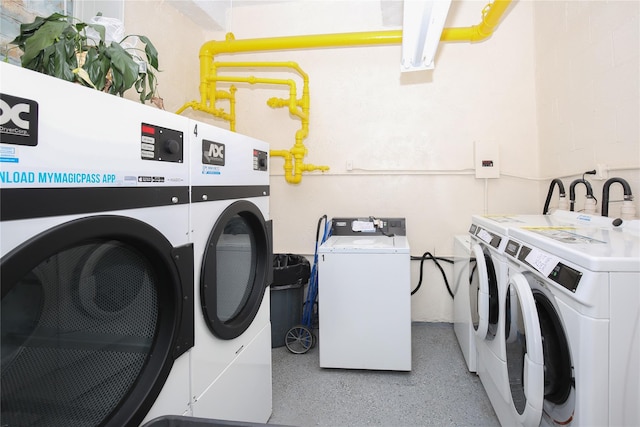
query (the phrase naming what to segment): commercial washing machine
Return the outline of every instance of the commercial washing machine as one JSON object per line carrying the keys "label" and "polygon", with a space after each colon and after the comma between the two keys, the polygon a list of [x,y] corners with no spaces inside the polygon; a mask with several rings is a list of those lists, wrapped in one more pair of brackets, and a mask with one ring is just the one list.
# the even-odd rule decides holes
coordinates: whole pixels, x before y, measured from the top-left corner
{"label": "commercial washing machine", "polygon": [[477,363],[477,371],[486,392],[495,409],[510,404],[511,400],[505,341],[513,331],[510,327],[512,322],[510,305],[513,299],[508,287],[509,269],[505,253],[508,249],[508,235],[511,230],[529,226],[582,227],[598,227],[613,228],[612,219],[608,218],[561,210],[557,210],[550,215],[473,215],[470,233],[474,240],[472,260],[484,260],[472,266],[471,283],[469,299],[473,330],[476,339]]}
{"label": "commercial washing machine", "polygon": [[272,234],[269,206],[268,143],[202,123],[191,122],[191,189],[192,193],[190,238],[194,246],[196,314],[195,319],[195,346],[191,352],[192,370],[191,374],[193,415],[199,417],[265,423],[272,412],[270,293],[266,291],[273,278]]}
{"label": "commercial washing machine", "polygon": [[534,227],[511,230],[507,254],[510,267],[509,289],[512,296],[511,311],[513,333],[506,338],[506,346],[511,398],[508,405],[494,406],[502,425],[546,425],[617,425],[634,426],[640,424],[640,387],[639,383],[640,337],[640,238],[637,233],[614,227],[578,227]]}
{"label": "commercial washing machine", "polygon": [[[507,236],[509,228],[530,225],[547,225],[559,221],[550,215],[473,215],[469,232],[472,242],[470,264],[469,294],[467,298],[471,322],[468,326],[475,340],[470,344],[471,352],[475,349],[477,355],[476,369],[487,394],[494,405],[498,405],[509,399],[509,389],[504,338],[508,322],[506,318],[508,297],[508,269],[504,252],[507,242]],[[461,328],[468,323],[461,322],[457,325],[460,332],[457,336],[464,336]]]}
{"label": "commercial washing machine", "polygon": [[188,238],[189,193],[188,146],[183,142],[189,127],[186,118],[5,63],[0,63],[0,105],[2,110],[0,192],[1,351],[2,425],[119,426],[134,425],[162,414],[189,414],[189,351],[193,344],[193,250]]}
{"label": "commercial washing machine", "polygon": [[323,243],[318,250],[319,363],[321,368],[338,368],[411,371],[410,249],[406,234],[405,218],[333,218],[332,223],[332,236]]}

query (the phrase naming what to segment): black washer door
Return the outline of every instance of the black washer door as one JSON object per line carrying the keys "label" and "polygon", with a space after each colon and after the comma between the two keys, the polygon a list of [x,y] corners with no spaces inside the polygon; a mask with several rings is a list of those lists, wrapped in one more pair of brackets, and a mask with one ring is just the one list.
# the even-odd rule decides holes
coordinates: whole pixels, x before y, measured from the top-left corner
{"label": "black washer door", "polygon": [[141,221],[117,216],[95,216],[64,223],[38,235],[6,254],[0,263],[2,286],[1,317],[1,391],[2,425],[39,426],[61,426],[124,425],[139,424],[155,401],[171,369],[174,359],[193,345],[193,309],[187,306],[192,300],[192,246],[174,248],[158,230]]}
{"label": "black washer door", "polygon": [[252,323],[261,305],[266,287],[270,284],[272,273],[272,263],[271,222],[266,222],[257,206],[245,200],[240,200],[232,204],[220,215],[211,232],[204,252],[200,287],[203,315],[210,330],[220,339],[233,339],[241,335]]}

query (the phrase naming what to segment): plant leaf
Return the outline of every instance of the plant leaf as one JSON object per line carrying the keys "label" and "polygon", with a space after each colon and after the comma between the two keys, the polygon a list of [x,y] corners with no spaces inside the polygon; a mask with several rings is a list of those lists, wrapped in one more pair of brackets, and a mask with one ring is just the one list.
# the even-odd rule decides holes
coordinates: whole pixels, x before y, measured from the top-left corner
{"label": "plant leaf", "polygon": [[149,39],[148,37],[141,35],[137,36],[145,43],[145,52],[147,56],[147,59],[150,65],[157,70],[159,65],[158,64],[158,51]]}
{"label": "plant leaf", "polygon": [[98,32],[101,41],[104,43],[106,39],[106,27],[100,24],[88,24],[86,25]]}
{"label": "plant leaf", "polygon": [[[98,90],[104,90],[106,77],[109,70],[109,58],[103,55],[100,55],[99,48],[89,48],[87,53],[83,67],[87,72],[91,81],[95,84]],[[102,48],[104,51],[104,46]]]}
{"label": "plant leaf", "polygon": [[29,23],[24,23],[20,25],[20,33],[10,44],[18,45],[22,49],[24,46],[24,42],[30,37],[45,23],[49,21],[66,21],[66,16],[58,13],[54,13],[48,17],[44,17],[36,16],[33,22]]}
{"label": "plant leaf", "polygon": [[81,68],[77,68],[73,70],[73,73],[76,74],[79,80],[87,85],[91,86],[92,88],[97,89],[97,88],[93,83],[90,78],[89,75],[85,69]]}
{"label": "plant leaf", "polygon": [[139,66],[123,48],[117,42],[112,42],[105,52],[111,59],[112,67],[112,72],[114,79],[114,85],[118,94],[122,95],[127,89],[131,88],[139,77],[138,70],[139,70]]}
{"label": "plant leaf", "polygon": [[47,74],[69,81],[74,81],[75,77],[71,70],[70,64],[67,62],[65,40],[60,40],[52,46],[51,54],[47,57],[45,57],[45,66],[47,69]]}
{"label": "plant leaf", "polygon": [[25,42],[25,46],[24,53],[21,59],[22,64],[25,68],[27,63],[28,64],[44,49],[55,42],[60,36],[65,28],[67,27],[68,23],[60,21],[47,21],[30,37]]}

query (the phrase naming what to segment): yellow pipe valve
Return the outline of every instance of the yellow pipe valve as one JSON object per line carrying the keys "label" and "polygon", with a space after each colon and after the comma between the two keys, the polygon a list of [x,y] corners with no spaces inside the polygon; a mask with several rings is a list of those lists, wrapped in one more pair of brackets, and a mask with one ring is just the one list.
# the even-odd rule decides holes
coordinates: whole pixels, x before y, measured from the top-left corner
{"label": "yellow pipe valve", "polygon": [[279,108],[284,107],[289,105],[289,100],[280,98],[272,97],[267,100],[267,105],[271,107],[272,108]]}

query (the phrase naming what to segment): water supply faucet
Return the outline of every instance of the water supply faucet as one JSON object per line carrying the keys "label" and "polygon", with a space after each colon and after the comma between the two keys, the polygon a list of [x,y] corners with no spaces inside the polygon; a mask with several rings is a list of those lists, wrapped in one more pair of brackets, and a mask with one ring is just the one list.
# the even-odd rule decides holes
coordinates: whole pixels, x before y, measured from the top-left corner
{"label": "water supply faucet", "polygon": [[549,206],[553,191],[555,186],[559,187],[558,188],[561,205],[565,205],[562,202],[566,201],[566,195],[564,186],[561,180],[556,178],[551,181],[547,195],[543,210],[543,215],[548,214],[549,210]]}
{"label": "water supply faucet", "polygon": [[607,180],[603,185],[602,206],[601,215],[606,217],[608,214],[609,194],[610,186],[614,183],[618,183],[622,185],[624,197],[621,215],[622,219],[633,219],[635,216],[635,207],[633,204],[633,197],[630,186],[627,181],[621,178],[615,177]]}
{"label": "water supply faucet", "polygon": [[570,211],[574,211],[575,197],[575,186],[581,183],[585,185],[586,189],[586,197],[594,200],[592,187],[589,182],[582,178],[581,179],[577,179],[573,181],[570,185]]}

